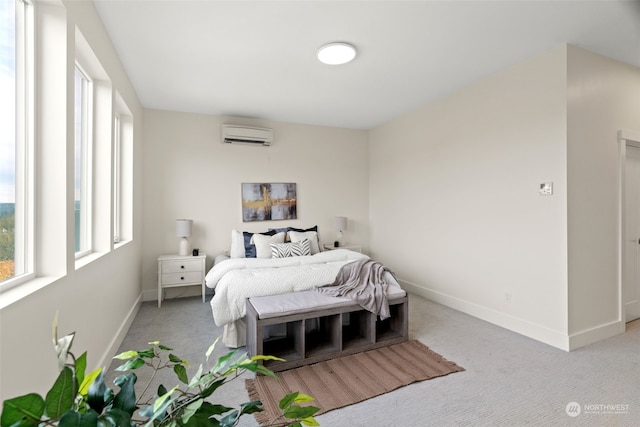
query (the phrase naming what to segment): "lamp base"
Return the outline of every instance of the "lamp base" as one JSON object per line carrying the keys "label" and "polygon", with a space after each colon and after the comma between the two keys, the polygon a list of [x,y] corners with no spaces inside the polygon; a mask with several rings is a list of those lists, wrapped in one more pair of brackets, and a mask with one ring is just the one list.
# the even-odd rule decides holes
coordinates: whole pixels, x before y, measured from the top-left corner
{"label": "lamp base", "polygon": [[189,243],[188,238],[184,237],[180,240],[179,249],[179,255],[183,256],[187,256],[189,253]]}

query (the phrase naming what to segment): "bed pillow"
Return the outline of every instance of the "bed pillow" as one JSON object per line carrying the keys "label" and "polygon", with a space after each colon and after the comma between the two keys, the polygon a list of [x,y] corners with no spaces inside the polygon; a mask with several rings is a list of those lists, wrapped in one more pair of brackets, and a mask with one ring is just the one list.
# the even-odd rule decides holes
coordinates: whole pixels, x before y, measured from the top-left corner
{"label": "bed pillow", "polygon": [[284,243],[285,232],[281,232],[273,235],[268,235],[257,233],[252,235],[251,242],[254,246],[256,253],[256,258],[271,258],[272,254],[270,245],[274,243]]}
{"label": "bed pillow", "polygon": [[285,238],[285,242],[290,242],[290,238],[288,232],[291,231],[301,232],[314,231],[318,232],[318,227],[316,224],[315,226],[305,229],[301,229],[293,227],[271,228],[267,229],[270,231],[275,231],[276,233],[281,232],[285,232],[286,234]]}
{"label": "bed pillow", "polygon": [[244,237],[242,232],[234,229],[232,230],[231,239],[230,258],[245,258],[245,251],[246,253]]}
{"label": "bed pillow", "polygon": [[300,229],[292,227],[288,227],[288,230],[286,231],[291,231],[304,232],[313,231],[317,232],[318,231],[318,227],[317,225],[306,229]]}
{"label": "bed pillow", "polygon": [[277,233],[284,232],[285,234],[285,242],[289,242],[288,234],[287,234],[291,227],[283,227],[281,228],[269,228],[268,231]]}
{"label": "bed pillow", "polygon": [[271,236],[277,233],[274,231],[269,231],[261,233],[253,233],[244,231],[246,232],[242,232],[244,241],[245,255],[246,258],[256,258],[257,254],[256,253],[256,248],[252,240],[254,235],[262,235]]}
{"label": "bed pillow", "polygon": [[281,258],[310,255],[310,243],[308,239],[301,240],[303,241],[292,243],[270,243],[272,258]]}
{"label": "bed pillow", "polygon": [[320,252],[320,246],[318,237],[318,233],[315,231],[307,231],[303,232],[297,231],[289,231],[288,235],[292,243],[296,243],[301,241],[305,239],[309,240],[310,244],[311,256]]}

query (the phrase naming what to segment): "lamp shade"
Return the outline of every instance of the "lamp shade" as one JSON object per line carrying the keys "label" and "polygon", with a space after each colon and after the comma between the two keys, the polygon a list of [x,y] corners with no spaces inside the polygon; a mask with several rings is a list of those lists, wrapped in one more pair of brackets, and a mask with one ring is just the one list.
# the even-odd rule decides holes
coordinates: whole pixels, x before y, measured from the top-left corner
{"label": "lamp shade", "polygon": [[176,236],[179,237],[189,237],[191,236],[192,226],[193,221],[190,219],[177,219],[176,222]]}
{"label": "lamp shade", "polygon": [[335,217],[335,223],[334,221],[335,230],[339,232],[347,229],[347,217],[337,216],[339,217]]}

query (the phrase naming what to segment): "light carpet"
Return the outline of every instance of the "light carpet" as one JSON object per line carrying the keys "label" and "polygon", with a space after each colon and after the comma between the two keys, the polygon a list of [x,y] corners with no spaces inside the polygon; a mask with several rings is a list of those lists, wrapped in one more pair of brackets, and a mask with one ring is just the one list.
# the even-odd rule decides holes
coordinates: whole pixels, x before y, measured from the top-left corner
{"label": "light carpet", "polygon": [[320,408],[319,414],[366,400],[389,392],[412,383],[443,376],[465,369],[439,355],[417,340],[411,340],[406,342],[330,360],[323,362],[277,373],[277,377],[259,376],[244,381],[251,400],[261,400],[265,411],[254,414],[256,421],[262,425],[267,424],[277,418],[280,413],[278,403],[282,397],[293,391],[298,391],[312,396],[316,399],[311,404]]}

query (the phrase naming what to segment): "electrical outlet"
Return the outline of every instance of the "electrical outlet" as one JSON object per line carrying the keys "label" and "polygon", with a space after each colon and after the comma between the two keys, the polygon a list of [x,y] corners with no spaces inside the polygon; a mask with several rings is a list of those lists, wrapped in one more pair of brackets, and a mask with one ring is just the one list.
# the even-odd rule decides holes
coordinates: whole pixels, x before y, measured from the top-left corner
{"label": "electrical outlet", "polygon": [[509,292],[505,292],[504,296],[506,304],[511,304],[512,300],[512,296]]}

